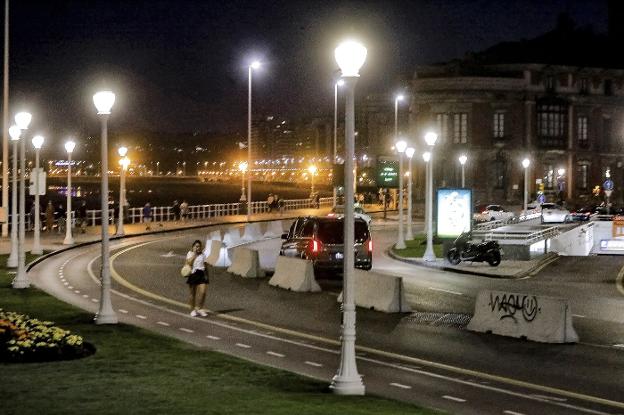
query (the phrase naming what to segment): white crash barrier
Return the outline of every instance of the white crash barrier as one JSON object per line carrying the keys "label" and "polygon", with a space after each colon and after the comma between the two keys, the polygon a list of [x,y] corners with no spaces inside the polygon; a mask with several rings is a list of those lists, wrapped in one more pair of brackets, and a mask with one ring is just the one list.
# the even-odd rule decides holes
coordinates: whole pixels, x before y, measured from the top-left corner
{"label": "white crash barrier", "polygon": [[496,291],[484,290],[479,292],[475,306],[475,313],[468,326],[469,330],[520,338],[524,337],[533,341],[549,343],[573,343],[578,342],[579,338],[572,324],[572,314],[566,299],[544,296]]}
{"label": "white crash barrier", "polygon": [[231,262],[229,258],[228,251],[227,247],[220,241],[211,241],[211,251],[209,256],[207,257],[206,262],[210,265],[217,267],[227,267],[231,265]]}
{"label": "white crash barrier", "polygon": [[221,241],[221,231],[219,230],[214,230],[209,234],[209,238],[208,239],[212,240],[216,240]]}
{"label": "white crash barrier", "polygon": [[254,223],[249,223],[245,225],[244,233],[242,239],[245,241],[253,241],[258,240],[262,238],[262,234],[260,228],[260,224],[256,222],[252,222]]}
{"label": "white crash barrier", "polygon": [[[392,276],[356,269],[354,274],[355,298],[355,302],[356,306],[375,310],[388,313],[410,312],[411,309],[405,298],[405,291],[402,277]],[[338,302],[342,302],[342,292],[338,298]]]}
{"label": "white crash barrier", "polygon": [[320,292],[321,288],[316,281],[314,275],[313,265],[311,261],[302,259],[282,256],[278,256],[273,277],[269,281],[270,285],[298,292]]}
{"label": "white crash barrier", "polygon": [[555,252],[563,256],[588,256],[592,249],[594,244],[594,222],[589,222],[589,223],[576,227],[569,231],[561,234],[555,237],[550,240],[550,251]]}
{"label": "white crash barrier", "polygon": [[223,242],[227,247],[231,247],[240,243],[241,241],[240,232],[239,228],[235,227],[228,229],[223,238]]}
{"label": "white crash barrier", "polygon": [[281,219],[276,221],[272,221],[267,223],[267,228],[265,234],[264,232],[264,237],[267,238],[274,238],[279,237],[282,235],[283,231],[282,223]]}
{"label": "white crash barrier", "polygon": [[257,250],[255,250],[243,247],[238,247],[233,249],[232,258],[232,263],[227,270],[230,273],[241,276],[245,278],[256,278],[265,276],[264,271],[261,270],[259,260],[259,254]]}

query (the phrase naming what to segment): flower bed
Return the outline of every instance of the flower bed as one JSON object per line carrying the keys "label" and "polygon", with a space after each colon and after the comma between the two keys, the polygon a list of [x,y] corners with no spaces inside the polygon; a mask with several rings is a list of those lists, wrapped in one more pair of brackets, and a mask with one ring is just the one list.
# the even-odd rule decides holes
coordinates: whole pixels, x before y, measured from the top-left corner
{"label": "flower bed", "polygon": [[53,322],[32,319],[28,316],[0,309],[0,362],[36,362],[73,359],[88,356],[94,353],[95,349],[91,344],[84,342],[82,337],[71,332],[55,326]]}

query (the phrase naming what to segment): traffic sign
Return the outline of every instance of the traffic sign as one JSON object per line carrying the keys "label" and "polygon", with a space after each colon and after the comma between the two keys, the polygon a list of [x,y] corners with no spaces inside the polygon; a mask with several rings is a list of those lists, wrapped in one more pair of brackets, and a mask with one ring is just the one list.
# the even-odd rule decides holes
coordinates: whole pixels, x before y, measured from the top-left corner
{"label": "traffic sign", "polygon": [[614,182],[609,178],[608,178],[604,181],[603,186],[603,188],[606,190],[613,190],[614,188]]}
{"label": "traffic sign", "polygon": [[376,182],[378,187],[385,188],[399,188],[399,164],[397,159],[391,158],[385,158],[379,157],[377,161],[377,169]]}

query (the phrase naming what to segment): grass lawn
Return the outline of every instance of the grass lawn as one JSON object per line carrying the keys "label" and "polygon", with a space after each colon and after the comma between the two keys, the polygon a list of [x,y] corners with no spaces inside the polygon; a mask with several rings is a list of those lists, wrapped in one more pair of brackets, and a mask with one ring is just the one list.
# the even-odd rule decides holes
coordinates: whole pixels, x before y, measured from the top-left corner
{"label": "grass lawn", "polygon": [[[392,250],[396,255],[407,258],[419,257],[423,257],[426,247],[426,235],[421,234],[414,235],[415,240],[406,240],[406,249],[395,249],[393,246]],[[443,258],[443,249],[442,244],[438,244],[434,243],[433,248],[437,258]]]}
{"label": "grass lawn", "polygon": [[[77,360],[43,363],[13,364],[0,364],[0,386],[3,395],[0,413],[5,414],[275,414],[350,414],[437,414],[408,404],[374,397],[340,397],[329,392],[326,383],[241,360],[128,325],[98,326],[92,323],[92,315],[61,302],[36,289],[14,290],[10,285],[13,276],[7,275],[6,269],[0,269],[0,308],[27,314],[31,317],[54,321],[59,326],[82,336],[97,347],[96,355]],[[0,256],[0,263],[6,263],[6,256]]]}

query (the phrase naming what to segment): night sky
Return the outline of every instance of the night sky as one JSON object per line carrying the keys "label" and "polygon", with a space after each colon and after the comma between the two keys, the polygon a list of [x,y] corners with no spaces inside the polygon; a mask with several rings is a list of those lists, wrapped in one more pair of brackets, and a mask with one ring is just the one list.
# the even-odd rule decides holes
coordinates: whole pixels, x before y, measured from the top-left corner
{"label": "night sky", "polygon": [[460,57],[469,51],[478,51],[502,41],[535,37],[553,28],[559,13],[567,11],[580,26],[592,25],[597,32],[606,32],[607,12],[606,0],[569,1],[561,0],[492,0],[470,1],[451,0],[393,1],[270,1],[127,0],[39,1],[11,0],[11,113],[26,107],[34,114],[32,130],[60,140],[69,133],[78,136],[99,128],[90,96],[99,88],[111,88],[118,96],[111,121],[111,131],[205,132],[209,131],[246,133],[247,65],[252,57],[260,58],[265,66],[254,75],[254,112],[280,114],[293,117],[333,113],[333,80],[337,69],[332,50],[344,35],[355,35],[368,47],[369,57],[362,71],[357,91],[361,94],[397,89],[413,72],[415,65],[438,62]]}

